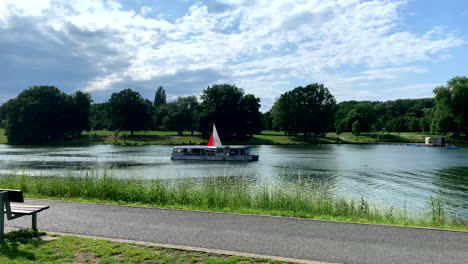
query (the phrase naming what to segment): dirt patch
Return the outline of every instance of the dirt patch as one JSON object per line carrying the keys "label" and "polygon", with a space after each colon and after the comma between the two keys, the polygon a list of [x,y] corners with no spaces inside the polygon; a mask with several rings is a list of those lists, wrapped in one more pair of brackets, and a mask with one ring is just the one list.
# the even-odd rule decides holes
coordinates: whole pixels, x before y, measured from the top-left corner
{"label": "dirt patch", "polygon": [[80,252],[75,255],[75,263],[97,263],[99,262],[99,258],[91,252]]}
{"label": "dirt patch", "polygon": [[115,137],[117,136],[107,136],[103,138],[106,140],[119,140],[122,138],[119,136]]}
{"label": "dirt patch", "polygon": [[41,239],[43,241],[52,241],[57,239],[61,237],[55,236],[44,235],[46,236],[42,236]]}

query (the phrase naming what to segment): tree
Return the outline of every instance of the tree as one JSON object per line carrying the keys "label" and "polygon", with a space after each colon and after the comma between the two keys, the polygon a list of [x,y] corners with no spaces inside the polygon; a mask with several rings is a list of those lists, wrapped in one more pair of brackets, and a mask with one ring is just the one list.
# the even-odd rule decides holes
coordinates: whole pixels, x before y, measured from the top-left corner
{"label": "tree", "polygon": [[262,119],[262,130],[272,130],[273,128],[273,120],[271,116],[271,110],[266,112],[261,115]]}
{"label": "tree", "polygon": [[0,128],[4,128],[6,124],[7,114],[6,107],[7,109],[7,104],[5,103],[0,106]]}
{"label": "tree", "polygon": [[89,94],[78,92],[71,96],[64,93],[54,86],[35,86],[21,92],[16,98],[8,101],[6,106],[7,118],[6,133],[9,144],[33,144],[70,139],[80,136],[82,130],[89,130],[89,108],[91,101]]}
{"label": "tree", "polygon": [[159,86],[157,90],[155,96],[153,104],[154,107],[157,108],[162,105],[165,104],[166,104],[166,93],[163,87]]}
{"label": "tree", "polygon": [[468,77],[454,77],[446,83],[448,85],[436,87],[434,91],[435,95],[435,104],[431,126],[431,131],[443,133],[453,132],[454,136],[468,138]]}
{"label": "tree", "polygon": [[334,118],[336,107],[336,102],[333,96],[323,84],[314,83],[303,87],[299,86],[292,90],[281,95],[272,108],[271,112],[273,119],[273,125],[283,130],[288,134],[295,135],[302,132],[305,138],[311,135],[314,137],[323,137],[334,122]]}
{"label": "tree", "polygon": [[357,119],[352,125],[352,134],[357,137],[358,136],[359,136],[361,132],[361,128],[360,123]]}
{"label": "tree", "polygon": [[90,110],[90,123],[91,129],[96,130],[108,129],[109,130],[114,130],[114,129],[111,125],[111,121],[109,120],[108,113],[108,107],[106,103],[95,103],[97,104],[92,104]]}
{"label": "tree", "polygon": [[88,131],[91,129],[90,122],[90,109],[92,100],[90,95],[86,93],[80,92],[82,91],[78,91],[68,99],[71,101],[69,105],[69,114],[75,118],[68,123],[69,127],[72,132],[74,137],[80,137],[83,130],[84,131]]}
{"label": "tree", "polygon": [[139,93],[128,88],[117,93],[113,93],[107,103],[108,107],[108,115],[112,125],[115,129],[131,131],[131,136],[134,136],[134,131],[142,130],[147,128],[149,123],[152,110],[152,105],[150,101],[143,99]]}
{"label": "tree", "polygon": [[260,106],[260,99],[251,94],[248,94],[244,96],[242,104],[243,106],[243,113],[242,113],[245,129],[245,134],[252,135],[261,132],[261,124],[262,120],[260,110],[259,112]]}
{"label": "tree", "polygon": [[162,121],[162,126],[163,130],[173,130],[177,131],[178,135],[182,136],[184,130],[190,130],[192,136],[198,125],[198,118],[199,104],[195,96],[190,96],[186,97],[180,97],[174,102],[165,104],[160,106],[159,111],[160,115],[163,116]]}
{"label": "tree", "polygon": [[[211,131],[212,123],[215,123],[221,139],[234,140],[245,137],[247,134],[252,133],[260,126],[259,109],[260,105],[260,100],[251,95],[244,96],[244,91],[236,86],[227,84],[220,84],[210,86],[203,90],[201,97],[202,101],[200,105],[200,121],[199,130],[205,138]],[[246,117],[250,113],[253,117]]]}
{"label": "tree", "polygon": [[337,141],[338,140],[339,142],[339,138],[340,134],[344,133],[343,132],[343,129],[341,124],[339,122],[336,126]]}

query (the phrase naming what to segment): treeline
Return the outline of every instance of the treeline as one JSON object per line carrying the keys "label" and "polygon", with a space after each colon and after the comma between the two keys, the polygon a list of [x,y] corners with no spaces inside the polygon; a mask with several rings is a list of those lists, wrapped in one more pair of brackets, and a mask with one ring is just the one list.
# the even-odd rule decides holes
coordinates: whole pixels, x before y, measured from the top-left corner
{"label": "treeline", "polygon": [[[305,126],[314,126],[319,127],[326,132],[336,131],[337,135],[343,132],[351,132],[355,133],[383,131],[390,132],[420,132],[446,134],[459,139],[468,139],[468,77],[454,77],[443,86],[436,87],[434,90],[435,98],[409,99],[402,99],[384,102],[374,101],[348,101],[340,102],[335,106],[330,96],[326,92],[315,94],[293,90],[282,95],[276,102],[270,111],[263,113],[262,128],[268,130],[285,131],[285,134],[310,133],[306,131],[299,131]],[[290,99],[294,93],[296,98],[319,98],[323,104],[318,104],[313,101],[308,102],[296,99]],[[324,135],[318,132],[319,136]]]}
{"label": "treeline", "polygon": [[9,143],[16,144],[34,144],[39,142],[58,141],[79,137],[84,130],[89,130],[89,112],[91,101],[90,95],[79,91],[72,95],[67,95],[56,88],[51,86],[37,86],[26,90],[21,93],[14,99],[10,100],[0,107],[0,115],[2,118],[2,124],[6,129],[6,135]]}
{"label": "treeline", "polygon": [[433,110],[435,104],[433,98],[423,98],[421,99],[401,99],[393,101],[380,102],[364,101],[348,101],[339,103],[337,108],[335,126],[344,131],[352,131],[352,125],[357,122],[363,132],[379,131],[398,132],[431,132],[430,128]]}
{"label": "treeline", "polygon": [[200,131],[205,138],[210,134],[212,122],[216,125],[223,141],[235,141],[265,130],[283,131],[288,135],[308,137],[323,137],[327,132],[335,131],[339,134],[345,131],[351,131],[356,134],[375,131],[402,132],[427,132],[449,134],[454,137],[467,139],[468,135],[468,77],[454,77],[444,86],[435,87],[435,98],[409,99],[382,102],[364,101],[346,101],[337,104],[335,98],[323,84],[316,83],[297,87],[281,95],[274,104],[271,110],[263,114],[260,111],[260,99],[251,94],[245,94],[244,90],[229,84],[219,84],[210,86],[203,90],[199,101],[196,96],[180,97],[172,102],[167,102],[166,93],[163,87],[158,87],[153,101],[143,98],[138,92],[128,89],[113,93],[105,103],[92,104],[91,95],[79,91],[72,95],[65,94],[55,87],[49,86],[35,86],[24,91],[15,98],[0,106],[0,125],[6,129],[8,142],[14,144],[33,144],[54,141],[61,141],[80,137],[83,130],[95,130],[130,131],[133,136],[134,131],[145,130],[159,130],[176,131],[180,136],[185,131]]}
{"label": "treeline", "polygon": [[164,88],[159,87],[153,101],[143,98],[138,92],[128,89],[113,93],[105,103],[93,104],[89,94],[81,92],[69,95],[52,86],[34,86],[22,92],[15,98],[8,101],[0,107],[1,124],[5,129],[8,142],[12,144],[32,144],[73,139],[81,136],[82,131],[106,129],[116,131],[130,131],[132,136],[135,131],[148,130],[166,130],[177,131],[180,136],[187,130],[193,135],[194,131],[200,131],[206,138],[211,130],[211,124],[216,123],[221,137],[227,141],[234,141],[261,131],[260,99],[251,94],[245,94],[242,88],[227,84],[211,85],[204,90],[199,102],[196,96],[179,97],[175,102],[167,102]]}

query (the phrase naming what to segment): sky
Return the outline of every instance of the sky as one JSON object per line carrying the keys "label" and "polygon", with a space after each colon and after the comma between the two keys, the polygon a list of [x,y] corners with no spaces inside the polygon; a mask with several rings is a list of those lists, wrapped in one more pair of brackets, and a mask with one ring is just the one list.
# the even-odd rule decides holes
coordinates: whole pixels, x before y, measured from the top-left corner
{"label": "sky", "polygon": [[263,111],[267,111],[281,94],[296,87],[314,83],[323,83],[339,102],[349,100],[376,100],[380,101],[408,98],[432,97],[434,88],[445,83],[454,76],[468,76],[468,0],[372,0],[209,0],[205,1],[183,0],[82,0],[78,1],[46,0],[0,0],[0,104],[15,97],[23,90],[34,85],[53,85],[70,94],[80,90],[91,94],[94,102],[104,102],[115,92],[128,88],[138,91],[146,98],[153,100],[157,87],[164,86],[169,102],[180,96],[199,95],[210,85],[222,83],[233,84],[260,98]]}

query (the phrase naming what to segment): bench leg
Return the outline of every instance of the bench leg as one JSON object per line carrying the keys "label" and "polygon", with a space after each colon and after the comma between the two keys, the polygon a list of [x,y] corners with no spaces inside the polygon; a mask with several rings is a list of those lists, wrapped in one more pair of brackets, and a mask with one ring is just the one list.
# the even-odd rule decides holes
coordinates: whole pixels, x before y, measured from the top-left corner
{"label": "bench leg", "polygon": [[32,214],[32,229],[35,231],[37,231],[37,214]]}
{"label": "bench leg", "polygon": [[4,232],[4,217],[3,206],[2,209],[1,207],[2,211],[0,214],[0,241],[3,240]]}

